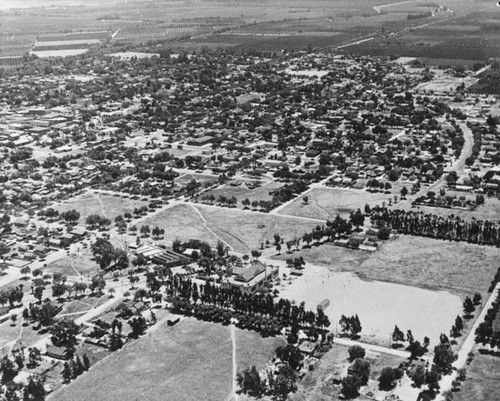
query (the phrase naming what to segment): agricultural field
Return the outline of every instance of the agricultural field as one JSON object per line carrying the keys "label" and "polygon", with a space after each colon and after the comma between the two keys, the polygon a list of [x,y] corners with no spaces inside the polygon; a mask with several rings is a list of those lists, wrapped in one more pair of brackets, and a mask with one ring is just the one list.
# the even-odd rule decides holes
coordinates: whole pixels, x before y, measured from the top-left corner
{"label": "agricultural field", "polygon": [[498,398],[498,393],[500,386],[500,370],[499,357],[486,354],[483,355],[478,352],[479,347],[477,345],[473,351],[475,355],[473,360],[470,365],[466,366],[467,376],[466,380],[462,384],[460,391],[454,393],[454,400],[459,401],[479,400],[484,401],[496,401]]}
{"label": "agricultural field", "polygon": [[441,11],[430,17],[407,21],[407,28],[394,30],[390,27],[386,27],[383,34],[375,36],[373,40],[348,47],[346,51],[350,53],[378,56],[408,56],[434,59],[486,60],[498,53],[498,33],[494,16],[499,15],[499,10],[494,3],[449,2],[445,1],[439,4],[448,7],[449,11]]}
{"label": "agricultural field", "polygon": [[[303,256],[306,262],[313,264],[326,266],[333,272],[351,272],[365,280],[375,280],[413,286],[437,291],[441,290],[448,291],[463,298],[478,292],[484,297],[498,266],[498,249],[493,247],[481,246],[473,244],[443,241],[422,237],[416,237],[400,235],[384,243],[378,251],[372,253],[361,251],[354,251],[328,244],[317,246],[295,252],[291,256],[295,257]],[[275,258],[283,261],[291,255],[282,255]]]}
{"label": "agricultural field", "polygon": [[108,218],[112,220],[118,215],[122,215],[127,212],[132,213],[136,207],[137,208],[148,205],[147,201],[136,200],[116,195],[117,196],[98,192],[89,191],[65,201],[60,204],[53,205],[53,208],[59,211],[59,213],[69,210],[77,210],[80,214],[80,222],[83,223],[88,216],[92,214],[97,214]]}
{"label": "agricultural field", "polygon": [[321,219],[333,219],[339,214],[345,216],[359,208],[363,211],[366,203],[372,206],[381,205],[383,201],[387,203],[389,199],[393,199],[393,195],[381,193],[371,193],[363,190],[332,188],[315,188],[308,194],[309,200],[308,204],[304,204],[303,197],[300,197],[280,211],[280,214],[314,218]]}
{"label": "agricultural field", "polygon": [[[206,401],[218,401],[226,399],[232,388],[232,348],[231,331],[229,327],[187,318],[174,327],[168,327],[166,320],[161,321],[142,338],[129,344],[100,363],[99,369],[92,369],[76,381],[60,390],[50,398],[54,401],[65,400],[80,401],[92,399],[112,401],[147,400],[170,399],[178,401],[202,399]],[[248,365],[261,365],[264,361],[272,358],[276,344],[276,338],[263,339],[258,334],[245,332],[240,338],[241,330],[236,330],[236,349],[237,361],[244,359]],[[261,348],[261,352],[250,352]]]}

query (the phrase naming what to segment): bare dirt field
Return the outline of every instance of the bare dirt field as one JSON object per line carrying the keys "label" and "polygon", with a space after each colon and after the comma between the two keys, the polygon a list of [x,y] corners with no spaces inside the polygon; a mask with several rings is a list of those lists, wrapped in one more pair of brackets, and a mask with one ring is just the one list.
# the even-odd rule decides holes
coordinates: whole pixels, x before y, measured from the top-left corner
{"label": "bare dirt field", "polygon": [[476,346],[473,351],[475,356],[470,365],[466,367],[467,371],[467,379],[462,383],[461,390],[455,393],[453,399],[457,401],[468,401],[472,400],[491,401],[498,401],[500,385],[500,369],[499,358],[491,355],[482,355],[478,353],[478,347]]}
{"label": "bare dirt field", "polygon": [[325,311],[331,322],[330,330],[337,334],[338,328],[337,323],[342,315],[350,316],[358,314],[363,328],[362,336],[384,345],[396,324],[404,331],[411,329],[415,337],[421,341],[427,335],[434,344],[442,333],[448,333],[457,315],[461,313],[462,301],[458,296],[442,291],[432,291],[414,287],[377,281],[363,281],[351,273],[343,273],[333,272],[322,266],[307,265],[303,276],[294,280],[289,284],[282,283],[280,287],[280,296],[294,300],[298,303],[305,301],[307,309],[314,308],[324,299],[330,299],[330,305]]}
{"label": "bare dirt field", "polygon": [[360,208],[363,212],[365,204],[372,206],[379,205],[383,202],[387,202],[393,195],[378,193],[372,193],[361,190],[333,188],[315,188],[308,194],[309,198],[309,204],[305,205],[303,201],[303,197],[298,198],[297,200],[280,211],[282,215],[291,215],[324,219],[331,219],[339,215],[348,215],[351,211]]}
{"label": "bare dirt field", "polygon": [[59,213],[72,209],[77,210],[80,214],[80,221],[84,222],[86,217],[92,214],[98,214],[113,220],[116,216],[121,215],[127,212],[132,213],[134,209],[143,206],[147,206],[148,202],[107,194],[90,191],[65,201],[60,204],[53,205],[53,208],[59,211]]}
{"label": "bare dirt field", "polygon": [[[232,384],[232,342],[229,327],[190,319],[186,319],[174,327],[168,327],[165,320],[158,323],[158,327],[153,327],[144,337],[132,343],[103,361],[97,369],[93,369],[68,386],[63,388],[48,399],[56,401],[63,400],[82,401],[86,400],[127,401],[137,400],[152,401],[161,400],[190,401],[194,400],[213,401],[224,400],[231,390]],[[238,355],[239,347],[243,347],[242,354],[248,365],[259,365],[273,356],[276,339],[264,339],[255,333],[245,333],[240,339],[240,331],[236,330],[236,346]],[[260,348],[268,351],[260,353],[250,352]]]}
{"label": "bare dirt field", "polygon": [[[333,271],[345,271],[352,272],[364,279],[391,282],[434,290],[447,290],[462,297],[478,292],[485,294],[498,266],[498,249],[491,247],[480,246],[472,244],[442,241],[421,237],[414,237],[402,235],[383,244],[379,250],[373,253],[351,250],[331,245],[325,245],[302,250],[293,253],[292,257],[303,256],[306,261],[314,264],[327,266]],[[279,259],[286,259],[291,255],[282,255]]]}

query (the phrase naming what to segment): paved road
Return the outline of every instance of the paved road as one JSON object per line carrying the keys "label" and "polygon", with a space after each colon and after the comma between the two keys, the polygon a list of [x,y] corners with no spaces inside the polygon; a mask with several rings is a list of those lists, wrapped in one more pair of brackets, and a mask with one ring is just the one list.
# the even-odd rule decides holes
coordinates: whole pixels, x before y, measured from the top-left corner
{"label": "paved road", "polygon": [[411,354],[407,351],[390,348],[368,344],[343,338],[334,337],[334,343],[349,346],[358,345],[362,347],[366,350],[398,356],[404,358],[409,358]]}
{"label": "paved road", "polygon": [[500,283],[498,283],[488,299],[471,329],[468,334],[459,351],[457,360],[452,365],[454,369],[451,375],[444,376],[439,383],[441,393],[437,396],[436,401],[444,400],[443,392],[451,390],[453,381],[457,378],[457,370],[463,368],[466,363],[468,355],[472,350],[475,344],[475,332],[479,324],[483,322],[487,312],[491,307],[497,296],[500,289]]}

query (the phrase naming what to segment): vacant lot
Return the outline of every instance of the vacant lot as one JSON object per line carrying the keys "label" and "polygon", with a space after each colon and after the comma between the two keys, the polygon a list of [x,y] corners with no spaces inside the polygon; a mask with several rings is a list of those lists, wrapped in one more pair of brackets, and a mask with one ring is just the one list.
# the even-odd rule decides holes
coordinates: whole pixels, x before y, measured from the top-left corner
{"label": "vacant lot", "polygon": [[[54,395],[51,399],[79,401],[93,400],[122,401],[142,400],[146,401],[161,400],[190,401],[194,400],[215,401],[224,400],[231,390],[232,384],[232,344],[229,327],[197,321],[193,319],[186,319],[174,327],[168,327],[166,321],[162,321],[142,338],[132,343],[103,361],[97,369],[92,369],[77,380]],[[237,330],[236,345],[241,344],[251,350],[256,350],[264,345],[269,351],[265,359],[269,359],[273,356],[275,339],[262,339],[259,335],[252,333],[245,333],[241,342],[239,338],[240,331]],[[249,365],[262,364],[263,354],[245,351],[244,358]]]}
{"label": "vacant lot", "polygon": [[[449,242],[420,237],[402,236],[386,242],[378,251],[371,253],[360,251],[354,251],[330,245],[325,245],[295,252],[293,256],[304,256],[306,262],[328,266],[333,271],[350,271],[367,280],[377,280],[414,286],[434,290],[447,290],[462,297],[479,291],[484,296],[498,266],[498,252],[496,248],[464,243]],[[285,259],[291,255],[282,255],[280,259]]]}
{"label": "vacant lot", "polygon": [[60,273],[66,276],[77,276],[81,275],[94,274],[99,268],[96,262],[92,259],[92,255],[90,249],[84,249],[79,253],[67,255],[49,264],[43,268],[43,273]]}
{"label": "vacant lot", "polygon": [[132,213],[135,208],[139,208],[142,206],[147,206],[148,202],[139,200],[135,200],[118,196],[90,191],[88,192],[63,202],[63,203],[54,205],[53,208],[59,211],[59,213],[69,210],[77,210],[80,214],[80,221],[84,222],[86,217],[92,214],[96,214],[107,217],[112,220],[118,215],[122,215],[127,212]]}
{"label": "vacant lot", "polygon": [[475,356],[470,365],[466,367],[467,371],[467,379],[462,385],[460,391],[454,394],[454,400],[459,401],[481,400],[482,401],[498,401],[500,384],[500,361],[498,357],[487,355],[482,355],[478,353],[478,347],[474,347]]}
{"label": "vacant lot", "polygon": [[351,211],[360,208],[363,212],[365,204],[372,206],[379,205],[383,202],[387,202],[393,195],[378,193],[372,193],[360,190],[333,188],[315,188],[308,194],[309,200],[309,204],[304,204],[302,196],[279,212],[284,215],[291,215],[324,219],[331,219],[338,215],[348,215]]}
{"label": "vacant lot", "polygon": [[165,228],[165,241],[172,241],[178,239],[185,241],[191,239],[199,239],[215,245],[219,239],[232,247],[236,251],[245,252],[259,248],[261,243],[267,240],[272,242],[274,233],[279,233],[287,240],[302,236],[305,232],[310,230],[318,224],[317,222],[284,217],[235,209],[221,208],[212,206],[188,205],[181,204],[170,207],[146,218],[141,223]]}
{"label": "vacant lot", "polygon": [[203,225],[203,221],[196,211],[193,205],[175,205],[145,218],[141,223],[141,225],[159,226],[165,229],[165,234],[164,236],[166,241],[173,241],[177,239],[184,241],[191,239],[199,239],[207,242],[213,245],[217,244],[217,237],[212,233]]}
{"label": "vacant lot", "polygon": [[250,250],[259,248],[261,244],[267,240],[273,242],[273,236],[276,232],[287,240],[291,240],[296,237],[302,238],[303,234],[311,230],[318,225],[318,222],[289,218],[269,214],[240,211],[233,209],[222,208],[203,206],[196,206],[206,220],[209,228],[237,251],[246,252]]}

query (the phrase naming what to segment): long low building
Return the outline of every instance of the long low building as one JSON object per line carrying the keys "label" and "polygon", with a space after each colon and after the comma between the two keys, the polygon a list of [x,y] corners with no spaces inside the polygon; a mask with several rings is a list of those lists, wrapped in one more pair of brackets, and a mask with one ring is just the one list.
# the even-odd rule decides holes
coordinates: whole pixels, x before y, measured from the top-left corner
{"label": "long low building", "polygon": [[191,259],[183,255],[167,249],[156,247],[148,245],[144,245],[136,250],[135,252],[142,255],[154,263],[170,267],[180,266],[191,262]]}

